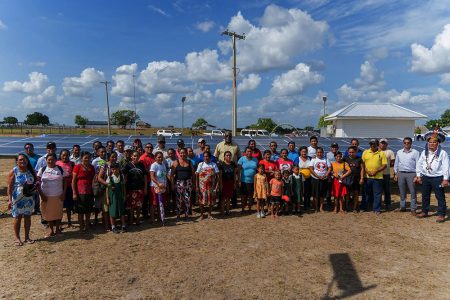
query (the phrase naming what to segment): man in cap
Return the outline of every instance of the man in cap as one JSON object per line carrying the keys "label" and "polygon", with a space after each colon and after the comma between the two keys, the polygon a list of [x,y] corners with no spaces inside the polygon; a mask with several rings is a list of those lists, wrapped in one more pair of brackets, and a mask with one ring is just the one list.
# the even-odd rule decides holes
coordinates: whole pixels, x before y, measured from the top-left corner
{"label": "man in cap", "polygon": [[159,135],[157,139],[157,146],[153,151],[154,156],[156,153],[157,152],[162,152],[164,158],[167,158],[168,156],[167,150],[165,149],[166,141],[164,136],[160,135]]}
{"label": "man in cap", "polygon": [[368,209],[368,202],[373,203],[373,210],[376,215],[381,214],[381,199],[383,187],[383,171],[387,166],[387,160],[385,154],[379,150],[379,141],[376,139],[371,139],[369,143],[370,148],[364,151],[362,155],[362,159],[364,163],[366,184],[366,197],[362,199],[361,209],[366,210]]}
{"label": "man in cap", "polygon": [[445,141],[445,136],[437,129],[424,135],[427,143],[419,158],[416,168],[416,175],[415,182],[422,184],[422,212],[416,216],[419,218],[423,218],[427,217],[429,212],[431,191],[433,190],[437,199],[438,205],[436,222],[441,223],[445,221],[446,209],[445,193],[444,188],[448,186],[449,170],[449,160],[447,152],[442,149],[440,145],[441,142]]}
{"label": "man in cap", "polygon": [[185,144],[183,140],[184,139],[178,139],[177,142],[176,157],[179,159],[180,158],[179,151],[184,148],[185,148]]}
{"label": "man in cap", "polygon": [[387,161],[387,166],[383,171],[383,182],[384,202],[385,206],[388,211],[391,205],[391,193],[390,189],[391,189],[390,183],[391,179],[391,167],[393,167],[395,162],[395,156],[394,152],[390,149],[388,149],[388,140],[385,138],[381,138],[380,141],[379,149],[385,154]]}
{"label": "man in cap", "polygon": [[416,174],[416,166],[419,159],[420,155],[418,151],[412,148],[412,139],[409,137],[405,137],[403,140],[403,148],[397,151],[396,157],[394,165],[394,179],[398,184],[400,195],[400,207],[395,210],[397,212],[402,212],[406,211],[406,190],[407,186],[411,196],[411,214],[416,217],[417,202],[416,189],[414,181]]}
{"label": "man in cap", "polygon": [[330,162],[331,163],[336,161],[335,156],[339,149],[339,147],[337,143],[333,142],[330,146],[330,151],[328,152],[327,153],[326,157]]}
{"label": "man in cap", "polygon": [[240,149],[238,145],[232,141],[232,133],[230,132],[226,132],[224,137],[224,141],[218,143],[215,149],[214,156],[216,156],[222,163],[224,160],[224,154],[226,151],[230,151],[232,156],[232,161],[237,162],[241,155]]}
{"label": "man in cap", "polygon": [[46,159],[49,154],[55,154],[56,152],[56,143],[51,141],[47,143],[46,148],[46,154],[39,158],[37,162],[35,167],[35,171],[38,172],[42,167],[47,166],[47,164]]}
{"label": "man in cap", "polygon": [[206,142],[204,138],[199,138],[198,141],[198,148],[194,150],[195,157],[196,156],[198,156],[204,152],[204,147],[205,149]]}

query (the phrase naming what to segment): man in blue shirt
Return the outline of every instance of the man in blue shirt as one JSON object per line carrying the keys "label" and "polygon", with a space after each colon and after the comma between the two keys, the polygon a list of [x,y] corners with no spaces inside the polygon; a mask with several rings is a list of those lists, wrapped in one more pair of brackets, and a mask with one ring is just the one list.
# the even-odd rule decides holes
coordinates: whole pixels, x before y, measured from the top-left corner
{"label": "man in blue shirt", "polygon": [[271,159],[272,161],[276,161],[280,158],[280,154],[281,153],[277,152],[277,143],[274,141],[272,141],[269,146],[270,147],[271,155]]}
{"label": "man in blue shirt", "polygon": [[290,141],[288,144],[288,159],[292,160],[294,163],[294,165],[298,165],[299,161],[299,155],[297,151],[295,149],[295,143],[294,141]]}
{"label": "man in blue shirt", "polygon": [[[359,146],[359,140],[355,138],[354,137],[351,141],[351,146],[353,146],[357,148],[356,157],[361,159],[363,151]],[[348,150],[346,150],[344,154],[344,158],[349,156],[348,154]]]}

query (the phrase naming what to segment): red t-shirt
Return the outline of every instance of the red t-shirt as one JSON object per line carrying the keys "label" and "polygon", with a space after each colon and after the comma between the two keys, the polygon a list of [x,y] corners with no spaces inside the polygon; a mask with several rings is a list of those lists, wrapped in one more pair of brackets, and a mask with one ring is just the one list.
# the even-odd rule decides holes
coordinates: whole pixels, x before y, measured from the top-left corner
{"label": "red t-shirt", "polygon": [[262,160],[262,156],[261,151],[257,148],[255,148],[252,152],[252,157],[256,158],[258,161]]}
{"label": "red t-shirt", "polygon": [[146,171],[147,171],[147,183],[150,183],[151,181],[150,173],[149,175],[151,165],[155,162],[154,158],[149,156],[145,153],[140,156],[139,161],[141,161],[142,162],[144,166]]}
{"label": "red t-shirt", "polygon": [[93,166],[91,165],[90,164],[87,170],[83,167],[82,163],[74,166],[73,172],[74,176],[76,173],[77,177],[77,180],[76,187],[78,194],[84,195],[85,194],[93,194],[92,185],[93,180],[95,175],[95,170]]}
{"label": "red t-shirt", "polygon": [[279,169],[282,173],[284,170],[288,170],[290,172],[292,171],[293,165],[293,161],[289,159],[285,159],[279,158],[277,161]]}
{"label": "red t-shirt", "polygon": [[260,159],[259,164],[264,165],[266,176],[268,183],[273,177],[273,172],[276,170],[278,170],[278,166],[277,163],[271,160],[267,161],[265,160],[261,160]]}
{"label": "red t-shirt", "polygon": [[60,166],[63,169],[64,173],[64,180],[66,181],[66,185],[69,187],[71,186],[72,178],[73,167],[72,166],[74,163],[70,161],[68,162],[63,162],[59,160],[59,161],[56,162],[56,165]]}

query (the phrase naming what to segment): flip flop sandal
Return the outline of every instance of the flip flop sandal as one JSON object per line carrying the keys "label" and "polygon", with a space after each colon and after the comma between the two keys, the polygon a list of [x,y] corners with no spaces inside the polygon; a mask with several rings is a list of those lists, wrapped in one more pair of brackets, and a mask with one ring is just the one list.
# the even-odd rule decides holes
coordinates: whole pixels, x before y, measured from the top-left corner
{"label": "flip flop sandal", "polygon": [[15,246],[20,247],[18,246],[23,246],[23,242],[19,241],[15,241],[14,244]]}
{"label": "flip flop sandal", "polygon": [[31,239],[28,239],[23,242],[26,244],[34,244],[35,242],[35,241]]}

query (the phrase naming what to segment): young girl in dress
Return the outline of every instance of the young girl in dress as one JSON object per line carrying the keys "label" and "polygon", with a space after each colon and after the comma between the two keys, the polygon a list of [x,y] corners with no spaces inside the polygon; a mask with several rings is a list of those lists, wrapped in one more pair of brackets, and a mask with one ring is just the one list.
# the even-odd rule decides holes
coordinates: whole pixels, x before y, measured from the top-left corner
{"label": "young girl in dress", "polygon": [[339,150],[335,155],[336,161],[332,163],[333,181],[331,195],[334,196],[334,206],[335,204],[334,212],[337,213],[338,211],[338,201],[339,203],[341,213],[345,213],[343,206],[344,199],[348,192],[347,187],[341,182],[344,178],[351,175],[351,169],[349,165],[342,160],[342,154]]}
{"label": "young girl in dress", "polygon": [[292,197],[292,202],[294,207],[295,213],[301,213],[301,205],[303,202],[303,193],[304,189],[303,186],[304,178],[298,166],[294,166],[293,169],[293,174],[291,175],[292,189],[293,194]]}
{"label": "young girl in dress", "polygon": [[[107,184],[106,199],[109,210],[110,221],[112,225],[112,233],[126,232],[126,228],[125,217],[126,213],[125,206],[125,181],[123,176],[120,170],[120,166],[118,163],[114,163],[110,166],[111,170],[111,174],[106,179]],[[116,218],[120,218],[122,227],[120,229],[116,224]]]}
{"label": "young girl in dress", "polygon": [[292,194],[292,179],[290,175],[290,171],[288,170],[284,170],[282,174],[283,174],[282,178],[283,184],[283,188],[282,203],[281,203],[284,213],[287,214],[291,213],[292,209],[292,200],[291,202]]}
{"label": "young girl in dress", "polygon": [[283,191],[283,182],[281,179],[281,172],[277,169],[274,173],[274,178],[271,179],[269,183],[269,187],[271,199],[271,214],[272,218],[276,218],[278,217],[279,207],[281,202],[281,198]]}
{"label": "young girl in dress", "polygon": [[254,175],[254,199],[256,199],[257,218],[263,218],[265,217],[264,206],[264,202],[265,202],[267,198],[268,188],[264,165],[260,164],[259,164],[257,169],[258,173]]}

